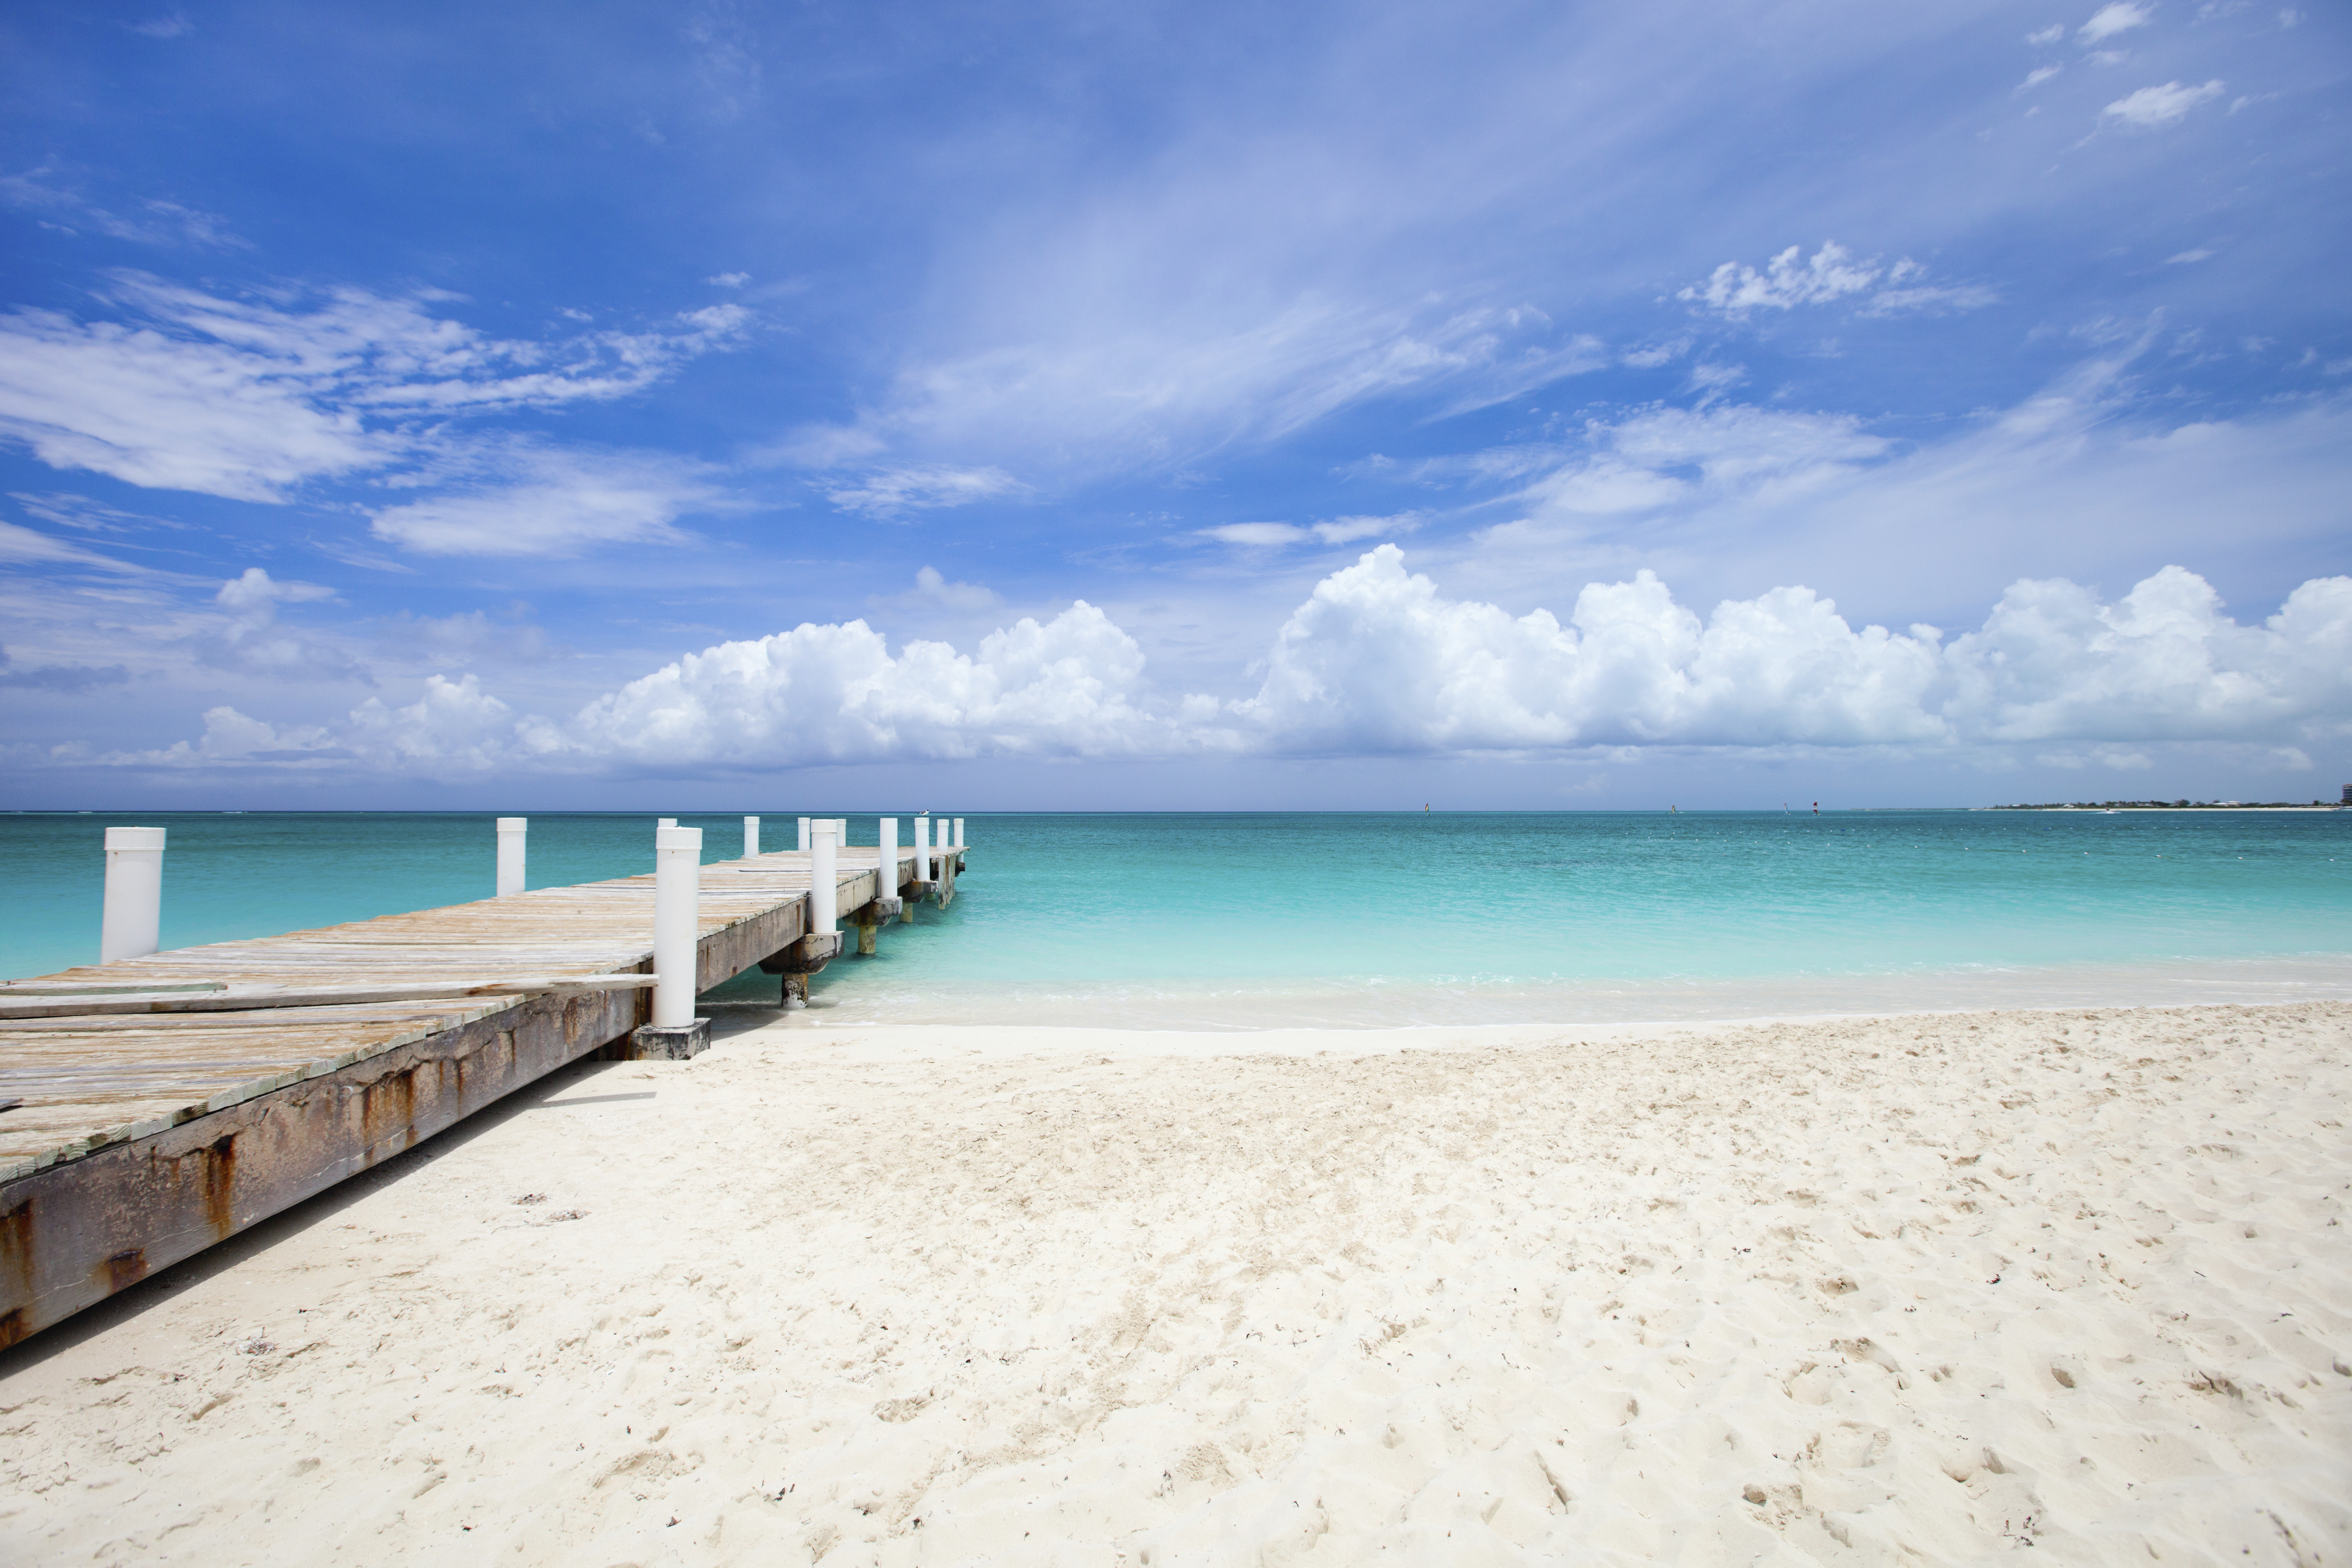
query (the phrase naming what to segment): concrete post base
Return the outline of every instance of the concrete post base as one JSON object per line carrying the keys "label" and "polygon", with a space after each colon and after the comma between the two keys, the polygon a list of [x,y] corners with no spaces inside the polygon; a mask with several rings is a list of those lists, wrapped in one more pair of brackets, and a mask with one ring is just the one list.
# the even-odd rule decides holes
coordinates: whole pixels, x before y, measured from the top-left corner
{"label": "concrete post base", "polygon": [[625,1041],[618,1041],[606,1048],[618,1060],[686,1060],[707,1049],[710,1042],[710,1019],[699,1016],[688,1024],[677,1026],[646,1025],[635,1028]]}

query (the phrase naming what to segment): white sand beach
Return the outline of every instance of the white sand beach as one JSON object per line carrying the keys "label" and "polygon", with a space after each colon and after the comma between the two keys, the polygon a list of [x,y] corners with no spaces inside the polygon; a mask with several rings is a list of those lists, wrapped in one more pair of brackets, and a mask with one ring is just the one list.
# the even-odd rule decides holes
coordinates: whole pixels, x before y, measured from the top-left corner
{"label": "white sand beach", "polygon": [[808,1015],[755,1016],[692,1063],[583,1065],[395,1163],[31,1342],[0,1365],[0,1557],[12,1563],[1972,1563],[2021,1549],[2064,1563],[2346,1564],[2352,1551],[2352,1005],[1948,1015],[1736,1026],[1181,1035],[1072,1029],[825,1027]]}

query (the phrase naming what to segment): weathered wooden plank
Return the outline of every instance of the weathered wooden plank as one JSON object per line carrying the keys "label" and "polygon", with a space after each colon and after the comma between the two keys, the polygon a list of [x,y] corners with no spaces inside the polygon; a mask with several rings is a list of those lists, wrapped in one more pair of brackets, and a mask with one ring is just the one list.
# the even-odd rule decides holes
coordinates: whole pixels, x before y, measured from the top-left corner
{"label": "weathered wooden plank", "polygon": [[[0,1118],[0,1345],[9,1342],[421,1139],[554,1068],[625,1036],[646,1018],[654,881],[644,876],[175,951],[0,986],[0,1101],[15,1101]],[[809,857],[785,854],[703,868],[696,987],[706,989],[796,943],[806,932]],[[836,867],[837,904],[853,912],[884,888],[877,853],[846,851]],[[913,869],[907,850],[887,880],[893,894]]]}
{"label": "weathered wooden plank", "polygon": [[437,979],[388,980],[364,986],[224,986],[217,990],[172,989],[160,992],[63,995],[53,993],[24,1000],[0,999],[0,1020],[39,1019],[110,1015],[166,1015],[283,1009],[329,1005],[639,988],[653,985],[655,975],[604,975],[507,978],[488,981]]}

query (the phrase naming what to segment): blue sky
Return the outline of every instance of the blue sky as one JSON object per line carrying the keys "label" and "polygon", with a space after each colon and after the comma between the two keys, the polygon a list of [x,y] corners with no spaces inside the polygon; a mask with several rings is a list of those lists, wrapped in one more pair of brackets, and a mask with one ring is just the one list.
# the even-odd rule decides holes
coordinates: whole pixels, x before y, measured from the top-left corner
{"label": "blue sky", "polygon": [[2352,319],[2347,312],[2346,15],[2260,4],[1173,6],[54,5],[25,0],[0,16],[0,797],[16,805],[737,806],[950,799],[986,807],[1933,804],[2144,795],[2333,799],[2352,764]]}

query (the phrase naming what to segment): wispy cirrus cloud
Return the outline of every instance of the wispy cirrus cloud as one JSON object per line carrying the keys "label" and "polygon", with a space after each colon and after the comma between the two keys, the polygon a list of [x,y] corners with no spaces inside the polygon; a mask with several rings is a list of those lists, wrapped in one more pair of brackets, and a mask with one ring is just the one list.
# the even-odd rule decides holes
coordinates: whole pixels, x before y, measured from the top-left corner
{"label": "wispy cirrus cloud", "polygon": [[446,447],[449,437],[426,420],[623,397],[663,379],[689,359],[738,340],[748,315],[732,304],[682,313],[656,330],[594,332],[551,343],[493,339],[433,309],[449,300],[429,292],[397,298],[347,287],[319,295],[225,297],[136,272],[115,272],[101,295],[120,314],[90,321],[31,308],[0,317],[0,433],[56,468],[86,469],[146,487],[184,489],[242,500],[283,501],[301,484],[423,463]]}
{"label": "wispy cirrus cloud", "polygon": [[1281,521],[1244,521],[1214,526],[1196,531],[1201,536],[1229,544],[1248,548],[1270,548],[1303,541],[1312,537],[1307,529]]}
{"label": "wispy cirrus cloud", "polygon": [[922,465],[877,470],[853,481],[828,488],[825,495],[837,508],[879,519],[894,520],[912,511],[958,507],[980,501],[1021,495],[1029,488],[999,468]]}
{"label": "wispy cirrus cloud", "polygon": [[128,668],[121,664],[100,666],[59,662],[21,666],[12,658],[7,647],[0,647],[0,688],[72,694],[127,684],[131,678]]}
{"label": "wispy cirrus cloud", "polygon": [[[761,453],[765,459],[820,469],[851,466],[886,452],[984,451],[1014,453],[1036,473],[1079,480],[1112,472],[1181,467],[1223,447],[1273,443],[1352,407],[1406,394],[1439,399],[1435,418],[1473,411],[1613,363],[1604,343],[1589,334],[1559,332],[1546,314],[1531,308],[1450,308],[1427,299],[1402,310],[1366,310],[1308,295],[1246,327],[1181,336],[1139,324],[1114,337],[1024,342],[962,356],[929,359],[902,370],[878,402],[856,424],[801,426]],[[1002,473],[991,465],[911,463],[878,470],[876,479],[829,489],[835,504],[879,515],[1007,492],[926,477]]]}
{"label": "wispy cirrus cloud", "polygon": [[8,496],[37,521],[86,532],[117,535],[133,534],[152,529],[181,530],[184,525],[165,518],[126,510],[75,492],[55,491],[45,492],[12,491]]}
{"label": "wispy cirrus cloud", "polygon": [[0,560],[23,565],[44,564],[77,566],[132,576],[144,574],[148,568],[114,558],[69,542],[0,519]]}
{"label": "wispy cirrus cloud", "polygon": [[0,175],[0,202],[35,215],[42,223],[71,232],[88,229],[115,238],[150,246],[223,250],[252,248],[220,216],[162,198],[139,198],[124,212],[97,205],[53,167],[45,165],[24,174]]}
{"label": "wispy cirrus cloud", "polygon": [[2131,0],[2112,0],[2111,4],[2105,5],[2077,29],[2076,39],[2086,46],[2102,42],[2125,31],[2146,25],[2151,20],[2152,6]]}
{"label": "wispy cirrus cloud", "polygon": [[431,496],[373,510],[370,530],[375,537],[417,553],[446,556],[572,556],[602,544],[679,539],[678,520],[690,514],[730,511],[740,508],[710,467],[667,454],[568,448],[511,440],[481,445],[462,454],[462,476],[444,475],[444,488]]}
{"label": "wispy cirrus cloud", "polygon": [[1723,504],[1768,504],[1813,490],[1883,461],[1895,450],[1895,443],[1871,431],[1855,416],[1756,407],[1752,405],[1717,402],[1692,409],[1656,405],[1631,410],[1614,418],[1590,418],[1572,439],[1498,447],[1414,464],[1403,477],[1434,487],[1463,486],[1496,493],[1482,504],[1510,506],[1518,517],[1501,530],[1580,528],[1588,521]]}
{"label": "wispy cirrus cloud", "polygon": [[1196,531],[1200,536],[1246,548],[1270,548],[1314,541],[1331,547],[1378,536],[1402,537],[1417,530],[1425,519],[1418,510],[1386,516],[1343,516],[1302,526],[1280,521],[1249,521],[1213,526]]}
{"label": "wispy cirrus cloud", "polygon": [[2195,87],[2176,80],[2158,86],[2146,87],[2106,105],[2101,111],[2102,123],[2111,122],[2133,129],[2157,129],[2178,123],[2197,107],[2221,96],[2226,88],[2222,80],[2215,79]]}

